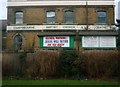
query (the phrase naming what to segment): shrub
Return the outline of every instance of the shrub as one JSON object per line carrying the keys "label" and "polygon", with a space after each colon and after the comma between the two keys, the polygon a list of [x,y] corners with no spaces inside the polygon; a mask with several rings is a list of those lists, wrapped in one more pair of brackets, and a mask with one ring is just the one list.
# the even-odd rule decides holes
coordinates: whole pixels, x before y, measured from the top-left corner
{"label": "shrub", "polygon": [[91,79],[95,78],[104,79],[106,78],[117,77],[119,76],[119,68],[120,56],[119,58],[120,52],[118,51],[102,50],[88,50],[90,51],[86,50],[88,51],[83,51],[78,53],[75,51],[62,51],[60,54],[60,60],[59,69],[58,71],[61,77],[64,77],[69,78],[74,77],[74,79],[80,79],[93,78]]}
{"label": "shrub", "polygon": [[55,75],[57,63],[58,63],[59,55],[60,54],[56,51],[40,51],[38,52],[37,52],[33,54],[29,54],[26,62],[27,66],[26,71],[26,75],[28,75],[30,77],[37,78],[38,79],[43,78],[44,79],[49,77],[53,77],[51,76]]}
{"label": "shrub", "polygon": [[[88,76],[90,78],[108,78],[114,76],[118,76],[118,63],[119,65],[118,61],[120,58],[118,55],[118,51],[84,51],[82,55],[83,60],[84,70],[86,72],[86,76]],[[83,67],[82,65],[81,67]]]}
{"label": "shrub", "polygon": [[54,78],[55,76],[65,78],[81,79],[92,78],[97,78],[102,79],[114,77],[120,77],[120,55],[120,51],[111,50],[113,51],[107,50],[85,50],[80,52],[73,50],[68,51],[66,50],[60,51],[60,53],[57,51],[48,51],[40,50],[35,53],[31,53],[15,54],[3,54],[3,58],[2,65],[3,76],[10,76],[12,75],[21,77],[23,75],[24,78],[33,79],[45,79],[50,77]]}
{"label": "shrub", "polygon": [[77,65],[76,67],[77,64],[75,60],[77,60],[78,56],[77,52],[73,50],[74,51],[62,51],[60,54],[59,68],[58,66],[59,69],[58,72],[59,70],[59,75],[66,78],[75,77],[73,76],[78,75],[79,71],[79,69]]}

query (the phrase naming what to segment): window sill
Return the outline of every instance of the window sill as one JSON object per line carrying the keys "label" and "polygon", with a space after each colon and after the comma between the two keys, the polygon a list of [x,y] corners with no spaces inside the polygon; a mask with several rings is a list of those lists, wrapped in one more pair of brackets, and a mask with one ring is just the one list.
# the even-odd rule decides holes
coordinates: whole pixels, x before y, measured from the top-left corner
{"label": "window sill", "polygon": [[62,23],[60,24],[69,25],[78,25],[78,23]]}
{"label": "window sill", "polygon": [[17,26],[26,25],[28,24],[11,24],[11,26]]}
{"label": "window sill", "polygon": [[41,23],[44,25],[58,25],[60,23]]}
{"label": "window sill", "polygon": [[107,23],[96,23],[93,25],[107,25]]}

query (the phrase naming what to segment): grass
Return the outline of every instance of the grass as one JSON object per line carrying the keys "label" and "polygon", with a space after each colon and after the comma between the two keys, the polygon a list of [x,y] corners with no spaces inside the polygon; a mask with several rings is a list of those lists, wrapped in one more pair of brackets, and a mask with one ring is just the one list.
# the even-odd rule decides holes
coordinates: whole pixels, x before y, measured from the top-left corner
{"label": "grass", "polygon": [[102,81],[88,80],[3,80],[3,85],[2,83],[3,87],[5,85],[118,85],[118,82],[112,82],[106,81]]}

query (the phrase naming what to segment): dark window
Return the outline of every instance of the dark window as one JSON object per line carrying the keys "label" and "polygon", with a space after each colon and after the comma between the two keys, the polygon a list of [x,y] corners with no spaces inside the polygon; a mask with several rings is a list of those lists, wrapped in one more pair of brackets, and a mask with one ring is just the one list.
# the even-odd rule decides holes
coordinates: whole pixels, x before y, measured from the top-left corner
{"label": "dark window", "polygon": [[22,49],[22,36],[20,35],[16,35],[14,38],[14,46],[16,50],[18,50]]}
{"label": "dark window", "polygon": [[55,22],[55,11],[47,11],[46,14],[47,19],[46,17],[46,19],[48,24],[54,24]]}
{"label": "dark window", "polygon": [[23,24],[23,12],[16,12],[15,15],[15,24]]}
{"label": "dark window", "polygon": [[74,21],[74,12],[71,10],[66,10],[64,15],[65,19],[64,17],[65,23],[70,24],[72,24]]}
{"label": "dark window", "polygon": [[106,23],[106,11],[98,11],[97,14],[98,19],[98,23],[104,23],[102,24]]}

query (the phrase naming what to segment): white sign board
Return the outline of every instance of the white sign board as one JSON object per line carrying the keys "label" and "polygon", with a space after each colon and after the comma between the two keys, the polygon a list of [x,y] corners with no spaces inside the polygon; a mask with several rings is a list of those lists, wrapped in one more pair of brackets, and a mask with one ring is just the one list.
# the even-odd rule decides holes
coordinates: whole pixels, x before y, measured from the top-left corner
{"label": "white sign board", "polygon": [[[19,26],[7,26],[7,30],[86,30],[87,29],[87,25],[23,25]],[[111,28],[115,26],[111,25],[113,26],[103,25],[89,25],[88,28],[88,30],[108,30],[113,29]]]}
{"label": "white sign board", "polygon": [[7,26],[7,30],[85,30],[86,26],[87,25],[26,25],[22,26]]}
{"label": "white sign board", "polygon": [[96,36],[84,36],[82,40],[83,47],[98,47],[98,37]]}
{"label": "white sign board", "polygon": [[91,47],[89,48],[93,47],[94,49],[94,47],[99,48],[115,48],[116,46],[116,37],[114,36],[83,36],[82,39],[82,47],[89,47],[87,48]]}
{"label": "white sign board", "polygon": [[100,37],[100,47],[116,47],[116,38],[113,36],[108,37],[110,36],[102,36],[104,37]]}
{"label": "white sign board", "polygon": [[45,36],[47,37],[43,37],[43,47],[70,47],[70,45],[69,36]]}
{"label": "white sign board", "polygon": [[105,25],[89,25],[88,29],[89,27],[89,30],[110,30],[111,28],[111,26]]}

